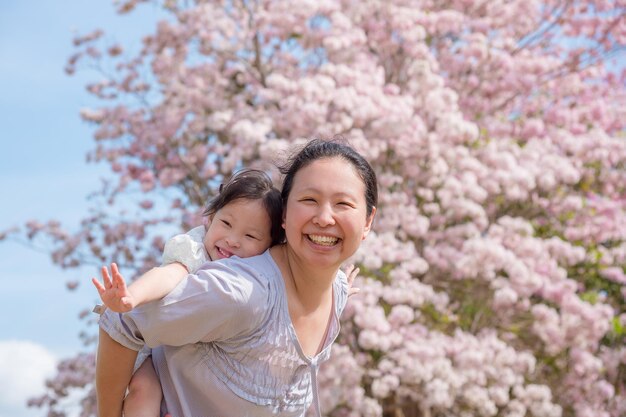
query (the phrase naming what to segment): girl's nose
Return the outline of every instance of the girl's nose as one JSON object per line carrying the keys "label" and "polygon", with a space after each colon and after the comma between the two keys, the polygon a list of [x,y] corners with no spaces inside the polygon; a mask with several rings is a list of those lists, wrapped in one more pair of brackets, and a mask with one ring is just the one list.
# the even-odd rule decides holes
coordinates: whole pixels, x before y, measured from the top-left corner
{"label": "girl's nose", "polygon": [[239,247],[239,240],[234,237],[231,236],[226,238],[226,241],[229,246],[232,247],[236,248]]}

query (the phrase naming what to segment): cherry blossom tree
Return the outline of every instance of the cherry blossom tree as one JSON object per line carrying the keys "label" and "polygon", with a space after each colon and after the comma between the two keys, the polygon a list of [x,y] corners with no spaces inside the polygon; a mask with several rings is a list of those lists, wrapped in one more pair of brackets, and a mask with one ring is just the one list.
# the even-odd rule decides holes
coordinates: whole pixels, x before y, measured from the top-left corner
{"label": "cherry blossom tree", "polygon": [[[67,73],[94,67],[101,75],[87,87],[102,105],[80,111],[83,119],[93,124],[95,144],[89,160],[110,165],[112,175],[98,192],[92,209],[78,230],[68,231],[56,222],[31,222],[0,236],[48,243],[55,263],[64,268],[115,261],[138,274],[158,262],[167,229],[177,233],[199,223],[201,210],[222,179],[243,165],[271,168],[293,146],[313,137],[328,138],[341,135],[369,159],[380,177],[380,203],[374,230],[354,257],[362,271],[359,295],[352,297],[342,319],[342,332],[330,362],[320,372],[322,410],[327,416],[617,417],[626,415],[626,128],[626,76],[623,51],[626,44],[626,3],[622,0],[561,1],[511,0],[470,1],[466,0],[170,1],[157,2],[168,14],[143,41],[141,51],[129,56],[122,46],[106,40],[101,30],[76,38],[76,54],[68,59]],[[72,388],[86,388],[83,416],[93,415],[93,356],[86,354],[62,362],[46,394],[31,403],[63,416],[61,401]],[[117,1],[119,13],[130,13],[145,0]]]}

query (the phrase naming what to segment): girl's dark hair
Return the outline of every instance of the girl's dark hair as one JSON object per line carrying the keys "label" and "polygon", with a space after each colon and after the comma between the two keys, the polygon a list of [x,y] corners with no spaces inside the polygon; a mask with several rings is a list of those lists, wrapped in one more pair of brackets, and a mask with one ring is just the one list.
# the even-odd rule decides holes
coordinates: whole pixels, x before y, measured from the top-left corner
{"label": "girl's dark hair", "polygon": [[236,173],[226,182],[220,185],[219,192],[210,202],[202,215],[211,216],[228,204],[238,199],[257,200],[261,200],[265,208],[270,219],[271,246],[284,242],[284,230],[282,227],[282,200],[280,192],[274,187],[271,179],[265,172],[254,169],[244,169]]}
{"label": "girl's dark hair", "polygon": [[361,178],[365,186],[365,196],[367,208],[367,216],[369,217],[372,212],[373,208],[377,206],[378,198],[378,194],[376,174],[368,162],[357,152],[350,146],[341,139],[326,140],[314,139],[309,142],[289,159],[286,164],[282,165],[279,169],[284,176],[283,184],[281,193],[283,204],[285,207],[292,188],[294,177],[299,170],[307,166],[316,160],[335,157],[340,157],[352,164],[352,165]]}

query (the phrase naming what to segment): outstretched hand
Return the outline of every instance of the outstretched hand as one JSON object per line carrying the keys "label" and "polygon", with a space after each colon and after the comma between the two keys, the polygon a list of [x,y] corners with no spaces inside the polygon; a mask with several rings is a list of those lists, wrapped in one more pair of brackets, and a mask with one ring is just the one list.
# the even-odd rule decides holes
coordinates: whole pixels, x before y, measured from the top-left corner
{"label": "outstretched hand", "polygon": [[98,291],[105,306],[115,312],[121,313],[131,311],[137,304],[136,300],[127,288],[124,278],[120,273],[116,264],[112,262],[111,267],[111,276],[105,265],[101,269],[103,284],[99,282],[96,278],[92,278],[92,282]]}
{"label": "outstretched hand", "polygon": [[360,271],[360,269],[359,268],[354,266],[355,265],[350,265],[346,268],[345,272],[347,276],[348,286],[348,296],[351,296],[358,293],[360,289],[353,286],[354,281]]}

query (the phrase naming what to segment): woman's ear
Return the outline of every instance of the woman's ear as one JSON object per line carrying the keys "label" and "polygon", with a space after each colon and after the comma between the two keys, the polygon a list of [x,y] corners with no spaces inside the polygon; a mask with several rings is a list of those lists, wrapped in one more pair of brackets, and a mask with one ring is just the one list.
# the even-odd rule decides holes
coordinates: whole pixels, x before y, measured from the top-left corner
{"label": "woman's ear", "polygon": [[364,229],[363,231],[362,240],[364,240],[370,232],[375,215],[376,211],[376,207],[372,207],[372,210],[370,214],[366,220],[366,224]]}

